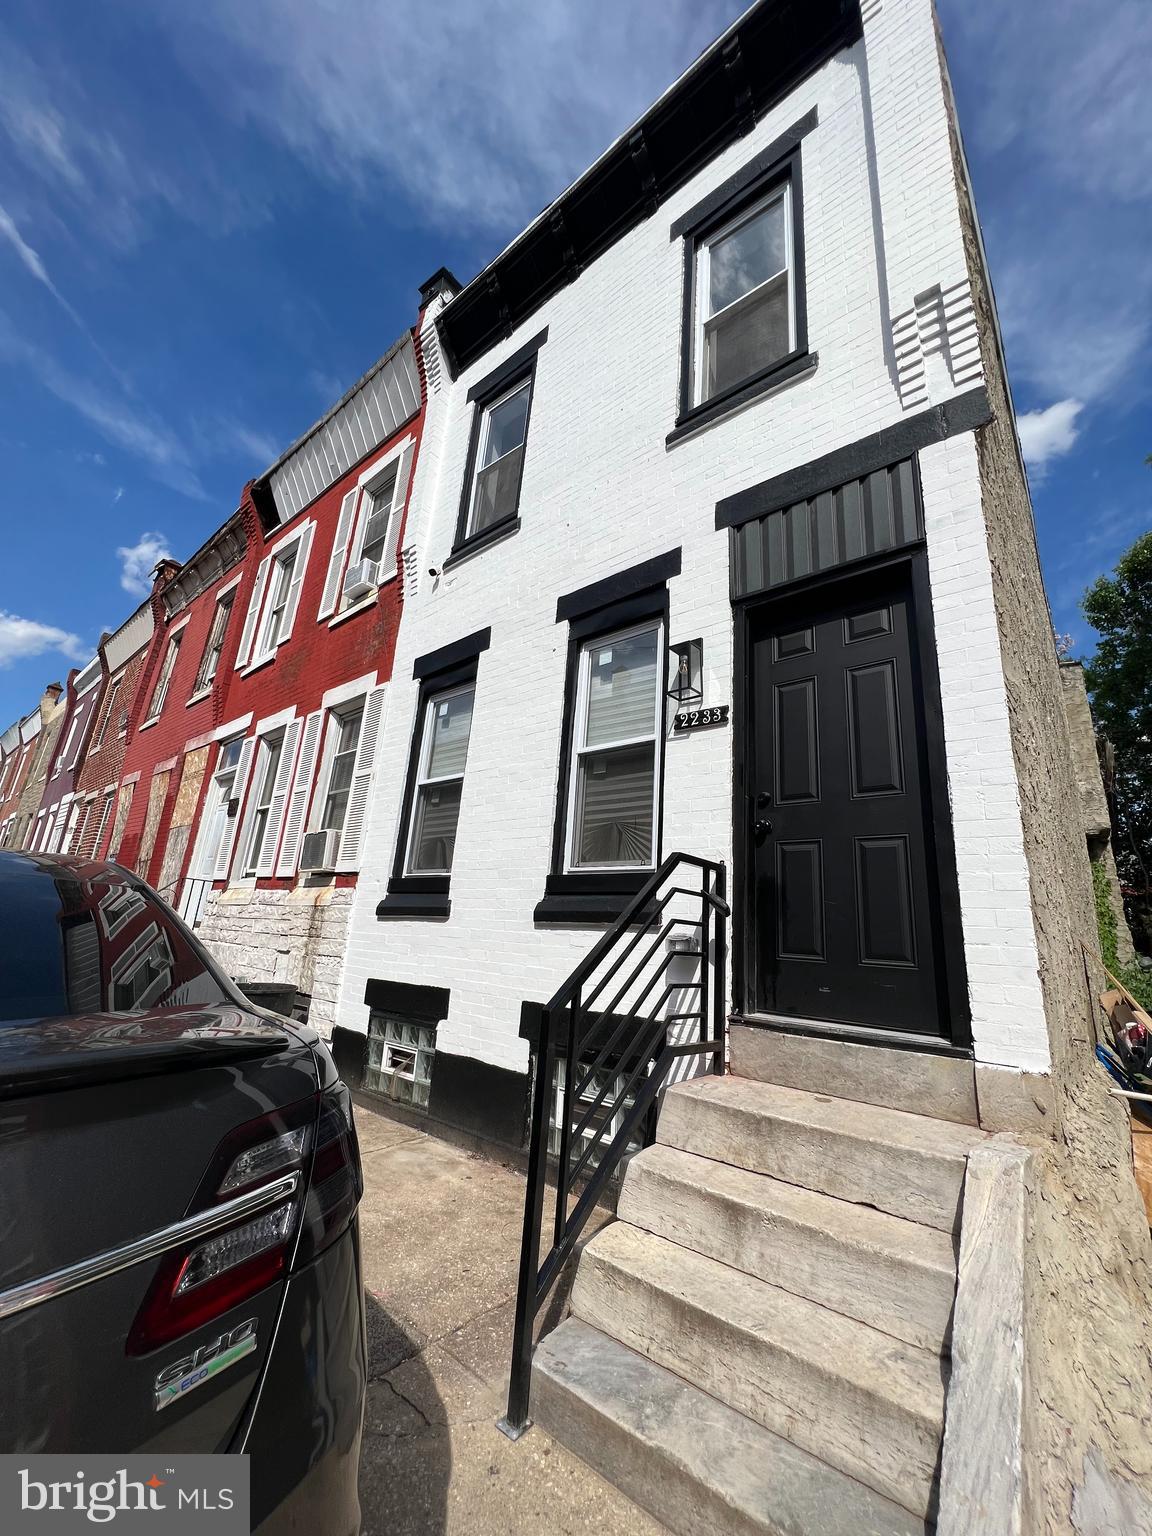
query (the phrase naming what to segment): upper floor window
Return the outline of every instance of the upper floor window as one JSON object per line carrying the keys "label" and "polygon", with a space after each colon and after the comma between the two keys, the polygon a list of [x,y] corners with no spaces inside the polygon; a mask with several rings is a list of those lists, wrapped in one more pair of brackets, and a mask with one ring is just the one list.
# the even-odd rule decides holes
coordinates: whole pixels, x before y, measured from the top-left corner
{"label": "upper floor window", "polygon": [[431,696],[425,706],[408,849],[407,874],[447,874],[451,872],[476,688],[470,686],[448,693]]}
{"label": "upper floor window", "polygon": [[467,392],[474,409],[453,557],[463,558],[465,553],[517,529],[522,479],[539,351],[548,337],[545,329]]}
{"label": "upper floor window", "polygon": [[580,648],[571,758],[567,869],[651,868],[656,840],[661,712],[662,625],[655,624],[590,640]]}
{"label": "upper floor window", "polygon": [[104,711],[102,715],[98,729],[89,751],[91,753],[96,751],[102,746],[117,703],[117,699],[123,680],[123,675],[111,679]]}
{"label": "upper floor window", "polygon": [[481,414],[479,445],[472,488],[471,503],[465,536],[470,537],[515,516],[518,509],[520,485],[532,387],[531,379],[526,379],[498,400],[484,407]]}
{"label": "upper floor window", "polygon": [[151,698],[145,723],[156,720],[162,712],[170,687],[173,674],[183,637],[183,629],[170,637],[161,668]]}
{"label": "upper floor window", "polygon": [[275,654],[277,647],[290,638],[299,604],[315,525],[311,520],[282,538],[264,558],[259,566],[241,633],[235,665],[237,669],[266,663]]}
{"label": "upper floor window", "polygon": [[365,604],[375,596],[375,591],[396,577],[398,548],[404,505],[414,457],[414,444],[409,437],[362,473],[356,485],[345,494],[340,507],[317,619],[329,618],[334,624],[349,609]]}
{"label": "upper floor window", "polygon": [[202,693],[211,687],[218,669],[227,628],[235,597],[235,588],[217,599],[211,625],[198,671],[193,691],[194,695]]}
{"label": "upper floor window", "polygon": [[696,252],[697,333],[696,340],[696,403],[702,403],[742,383],[789,355],[795,348],[790,183],[786,183],[699,242]]}

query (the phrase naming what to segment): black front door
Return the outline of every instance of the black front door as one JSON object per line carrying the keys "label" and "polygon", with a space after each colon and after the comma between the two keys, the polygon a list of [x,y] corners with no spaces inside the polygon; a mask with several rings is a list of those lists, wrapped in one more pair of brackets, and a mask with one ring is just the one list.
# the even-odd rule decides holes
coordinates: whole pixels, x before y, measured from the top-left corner
{"label": "black front door", "polygon": [[749,992],[747,1011],[946,1037],[948,1030],[940,983],[940,902],[931,827],[923,698],[908,566],[900,566],[770,601],[750,614],[746,788],[749,890],[747,943]]}

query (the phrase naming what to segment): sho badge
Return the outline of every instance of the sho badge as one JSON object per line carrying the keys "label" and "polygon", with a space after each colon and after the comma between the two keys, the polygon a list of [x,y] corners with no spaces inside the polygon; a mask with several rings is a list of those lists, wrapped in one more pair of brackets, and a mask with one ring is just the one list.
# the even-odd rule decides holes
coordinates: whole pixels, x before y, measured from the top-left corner
{"label": "sho badge", "polygon": [[162,1410],[221,1373],[256,1349],[257,1319],[250,1318],[232,1330],[201,1346],[193,1353],[164,1368],[157,1374],[154,1386],[156,1411]]}

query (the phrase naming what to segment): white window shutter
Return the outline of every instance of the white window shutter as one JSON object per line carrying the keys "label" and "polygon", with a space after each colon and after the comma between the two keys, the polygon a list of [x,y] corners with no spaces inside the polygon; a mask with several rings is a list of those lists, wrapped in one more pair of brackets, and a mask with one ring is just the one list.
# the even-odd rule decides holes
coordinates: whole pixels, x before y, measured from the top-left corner
{"label": "white window shutter", "polygon": [[301,728],[301,721],[297,719],[290,722],[285,729],[280,757],[257,867],[257,876],[267,876],[273,873],[279,837],[296,759],[296,750]]}
{"label": "white window shutter", "polygon": [[266,556],[259,565],[248,609],[245,618],[241,634],[235,667],[239,669],[246,665],[249,660],[258,616],[267,581],[271,561],[271,557]]}
{"label": "white window shutter", "polygon": [[366,698],[353,774],[338,855],[337,867],[341,870],[358,870],[363,839],[368,817],[370,791],[378,742],[381,730],[386,689],[380,687],[370,691]]}
{"label": "white window shutter", "polygon": [[213,879],[228,879],[237,830],[243,808],[246,789],[257,738],[251,737],[243,741],[233,784],[233,798],[237,803],[236,815],[227,818],[218,850],[213,875]]}
{"label": "white window shutter", "polygon": [[335,612],[339,600],[341,580],[352,527],[353,514],[360,491],[356,486],[346,494],[342,501],[337,523],[334,542],[330,558],[320,607],[316,619],[321,620]]}
{"label": "white window shutter", "polygon": [[278,642],[281,643],[290,637],[299,605],[315,524],[309,522],[302,531],[293,568],[292,579]]}
{"label": "white window shutter", "polygon": [[304,720],[301,746],[292,790],[285,821],[283,838],[276,870],[277,876],[293,876],[296,872],[309,801],[323,718],[323,711],[315,711]]}
{"label": "white window shutter", "polygon": [[397,473],[387,538],[380,564],[380,583],[393,577],[397,570],[397,551],[403,518],[404,505],[411,473],[414,450],[410,446],[404,453]]}

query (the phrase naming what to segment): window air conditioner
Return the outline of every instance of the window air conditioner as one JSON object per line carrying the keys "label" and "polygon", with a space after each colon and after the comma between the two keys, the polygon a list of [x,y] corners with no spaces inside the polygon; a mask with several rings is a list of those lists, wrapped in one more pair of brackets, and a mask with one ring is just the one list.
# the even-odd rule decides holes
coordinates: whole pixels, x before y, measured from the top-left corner
{"label": "window air conditioner", "polygon": [[370,560],[363,560],[349,567],[345,577],[343,589],[345,598],[352,602],[365,596],[378,585],[378,571],[376,563]]}
{"label": "window air conditioner", "polygon": [[340,834],[337,828],[309,833],[304,836],[300,861],[300,868],[302,872],[330,871],[334,869],[337,857]]}

